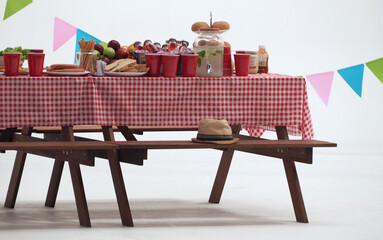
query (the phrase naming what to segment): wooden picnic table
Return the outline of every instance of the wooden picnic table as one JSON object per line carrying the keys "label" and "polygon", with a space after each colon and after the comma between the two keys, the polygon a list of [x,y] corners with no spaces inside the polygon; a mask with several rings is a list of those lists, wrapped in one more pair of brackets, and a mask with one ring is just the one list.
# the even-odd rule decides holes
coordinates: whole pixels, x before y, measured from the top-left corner
{"label": "wooden picnic table", "polygon": [[[106,77],[53,77],[49,76],[37,77],[22,76],[14,77],[0,76],[0,142],[4,142],[0,150],[18,150],[5,204],[9,209],[14,207],[27,152],[56,159],[53,170],[45,206],[54,207],[65,160],[68,161],[81,226],[91,226],[80,168],[80,164],[93,166],[95,157],[108,159],[111,171],[118,204],[123,225],[134,226],[123,179],[120,163],[124,162],[142,165],[149,149],[211,148],[223,151],[221,160],[210,197],[209,202],[219,203],[233,155],[235,150],[279,158],[283,160],[297,222],[308,222],[294,161],[312,163],[312,147],[333,147],[337,144],[313,140],[313,131],[304,78],[274,74],[256,74],[246,77],[196,78]],[[233,133],[241,140],[236,144],[225,148],[217,145],[196,144],[189,141],[137,141],[134,134],[149,131],[197,130],[199,120],[205,118],[226,119],[232,127]],[[98,141],[76,136],[74,132],[102,132],[105,141]],[[266,129],[276,131],[279,141],[263,140],[259,138]],[[115,142],[114,131],[120,131],[125,138],[126,142]],[[289,140],[288,134],[301,136],[302,140]],[[31,135],[38,132],[44,134],[44,140]],[[250,136],[240,135],[240,129],[246,130]]]}

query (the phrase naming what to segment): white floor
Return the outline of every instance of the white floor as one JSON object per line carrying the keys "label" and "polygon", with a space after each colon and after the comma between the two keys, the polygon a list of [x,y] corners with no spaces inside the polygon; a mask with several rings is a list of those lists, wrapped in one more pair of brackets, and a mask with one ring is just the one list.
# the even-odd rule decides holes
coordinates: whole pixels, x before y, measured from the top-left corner
{"label": "white floor", "polygon": [[[84,228],[79,226],[71,183],[67,165],[64,170],[56,206],[52,209],[43,206],[53,163],[51,159],[28,156],[15,209],[0,208],[0,239],[93,239],[221,239],[344,239],[383,239],[383,154],[365,155],[354,155],[340,154],[338,149],[314,150],[314,165],[296,163],[310,224],[296,223],[281,160],[241,153],[235,154],[220,205],[207,203],[221,153],[213,150],[166,150],[151,151],[143,167],[123,164],[123,171],[135,225],[134,229],[121,225],[108,165],[106,160],[97,159],[95,167],[82,166],[83,177],[90,213],[92,228]],[[0,199],[3,206],[13,165],[14,152],[0,154]]]}

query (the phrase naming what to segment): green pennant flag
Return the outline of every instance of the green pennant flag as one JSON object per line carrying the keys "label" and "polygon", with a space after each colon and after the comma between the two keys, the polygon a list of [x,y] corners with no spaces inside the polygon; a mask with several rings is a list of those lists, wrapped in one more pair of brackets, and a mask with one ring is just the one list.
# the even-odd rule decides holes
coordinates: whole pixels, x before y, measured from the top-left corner
{"label": "green pennant flag", "polygon": [[7,0],[6,7],[5,9],[3,21],[4,20],[8,18],[25,7],[31,3],[32,3],[32,0]]}
{"label": "green pennant flag", "polygon": [[383,83],[383,58],[380,58],[366,63],[367,66],[378,79]]}

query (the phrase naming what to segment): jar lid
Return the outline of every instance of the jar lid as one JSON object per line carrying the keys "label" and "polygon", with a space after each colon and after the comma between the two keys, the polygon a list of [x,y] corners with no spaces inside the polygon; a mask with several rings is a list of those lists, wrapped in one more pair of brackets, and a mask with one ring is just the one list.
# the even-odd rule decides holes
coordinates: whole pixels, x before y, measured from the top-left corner
{"label": "jar lid", "polygon": [[220,29],[218,28],[202,28],[201,27],[200,32],[219,32]]}
{"label": "jar lid", "polygon": [[245,51],[246,54],[250,54],[254,55],[257,54],[257,51]]}
{"label": "jar lid", "polygon": [[259,49],[266,49],[266,46],[264,45],[259,45]]}

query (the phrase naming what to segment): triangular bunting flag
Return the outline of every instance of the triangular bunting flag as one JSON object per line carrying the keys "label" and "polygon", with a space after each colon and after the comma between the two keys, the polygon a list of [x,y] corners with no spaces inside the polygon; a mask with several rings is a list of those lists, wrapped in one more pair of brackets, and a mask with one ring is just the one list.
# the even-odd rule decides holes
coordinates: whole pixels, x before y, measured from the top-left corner
{"label": "triangular bunting flag", "polygon": [[95,43],[101,43],[101,40],[100,40],[89,34],[85,32],[80,29],[77,29],[76,43],[75,54],[75,61],[73,62],[76,62],[76,53],[80,51],[80,48],[78,43],[83,37],[85,41],[93,40],[91,39],[95,40]]}
{"label": "triangular bunting flag", "polygon": [[8,18],[25,7],[31,3],[32,3],[32,0],[7,0],[6,7],[5,9],[3,21],[4,20]]}
{"label": "triangular bunting flag", "polygon": [[306,76],[307,80],[310,82],[314,89],[325,104],[327,107],[328,103],[330,94],[333,80],[334,72],[332,72],[334,71],[328,72],[310,75]]}
{"label": "triangular bunting flag", "polygon": [[53,46],[53,50],[54,52],[64,44],[77,33],[77,28],[57,17],[55,17],[54,22],[54,27]]}
{"label": "triangular bunting flag", "polygon": [[380,58],[366,63],[367,66],[379,80],[383,83],[383,58]]}
{"label": "triangular bunting flag", "polygon": [[364,68],[364,64],[354,66],[338,70],[338,72],[341,76],[352,89],[361,97],[362,95],[362,88],[363,78]]}

